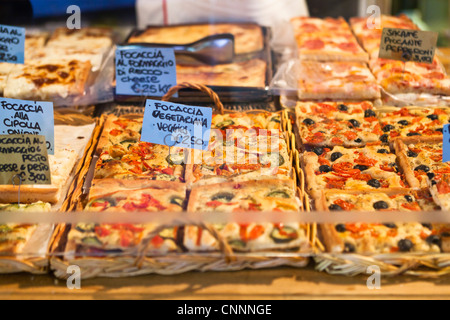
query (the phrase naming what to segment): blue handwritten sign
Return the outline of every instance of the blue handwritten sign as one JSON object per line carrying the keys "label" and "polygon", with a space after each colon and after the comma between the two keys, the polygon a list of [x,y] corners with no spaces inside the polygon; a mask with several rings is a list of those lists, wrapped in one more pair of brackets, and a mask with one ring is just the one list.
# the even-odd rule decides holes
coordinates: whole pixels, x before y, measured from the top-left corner
{"label": "blue handwritten sign", "polygon": [[5,25],[0,25],[0,62],[5,62],[19,64],[24,64],[25,35],[25,28],[9,26]]}
{"label": "blue handwritten sign", "polygon": [[128,95],[147,96],[162,97],[173,86],[177,84],[176,73],[176,64],[174,50],[171,48],[161,48],[141,47],[133,45],[119,47],[116,51],[116,95]]}
{"label": "blue handwritten sign", "polygon": [[188,105],[177,104],[161,101],[147,99],[144,114],[141,140],[147,142],[169,146],[203,150],[207,150],[209,144],[212,115],[212,109],[207,107],[187,106]]}
{"label": "blue handwritten sign", "polygon": [[443,162],[449,162],[450,160],[450,124],[446,124],[448,125],[444,125],[443,130]]}
{"label": "blue handwritten sign", "polygon": [[53,106],[53,102],[45,102],[21,100],[5,98],[0,98],[0,135],[13,134],[25,134],[42,135],[46,137],[47,148],[48,154],[53,155],[54,153],[54,127]]}

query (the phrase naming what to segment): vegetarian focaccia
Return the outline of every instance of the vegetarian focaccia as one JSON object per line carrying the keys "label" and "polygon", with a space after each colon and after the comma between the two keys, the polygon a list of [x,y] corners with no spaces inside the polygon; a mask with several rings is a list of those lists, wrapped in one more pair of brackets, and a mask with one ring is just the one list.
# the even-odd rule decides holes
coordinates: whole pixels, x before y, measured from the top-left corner
{"label": "vegetarian focaccia", "polygon": [[43,61],[33,60],[24,65],[15,65],[9,74],[4,90],[4,97],[20,99],[37,100],[44,100],[65,99],[83,94],[90,73],[91,65],[89,61],[83,62],[76,60],[67,60],[60,59],[56,60],[47,60]]}
{"label": "vegetarian focaccia", "polygon": [[[188,211],[195,212],[227,212],[261,211],[265,212],[272,211],[299,211],[301,202],[297,199],[293,181],[277,180],[261,180],[238,183],[224,183],[219,185],[205,186],[194,188],[191,193],[188,206]],[[306,227],[298,223],[281,224],[263,223],[240,224],[231,222],[226,224],[216,224],[212,226],[217,232],[235,251],[255,251],[273,249],[299,248],[307,246]],[[190,251],[215,251],[219,249],[219,243],[209,232],[197,226],[186,226],[184,232],[184,246]]]}
{"label": "vegetarian focaccia", "polygon": [[[84,210],[91,211],[110,212],[123,212],[129,214],[138,214],[135,212],[181,212],[185,204],[186,192],[184,184],[167,184],[163,186],[150,181],[125,181],[110,179],[96,181],[90,193],[90,199]],[[113,254],[124,253],[129,254],[136,253],[141,241],[158,227],[158,223],[134,224],[78,224],[71,229],[68,236],[69,246],[76,249],[77,254]],[[177,228],[166,228],[151,239],[147,253],[152,254],[161,254],[179,250],[176,242]]]}
{"label": "vegetarian focaccia", "polygon": [[296,115],[296,122],[299,136],[303,145],[316,146],[333,146],[360,147],[370,143],[377,142],[382,134],[380,124],[376,116],[373,106],[370,102],[354,103],[350,103],[326,102],[322,103],[306,102],[298,102],[295,109]]}
{"label": "vegetarian focaccia", "polygon": [[[19,254],[38,226],[34,224],[19,224],[9,223],[7,224],[0,224],[0,256],[4,255]],[[32,204],[0,204],[0,212],[12,211],[45,212],[49,212],[51,209],[51,204],[40,201]]]}
{"label": "vegetarian focaccia", "polygon": [[442,137],[443,129],[443,125],[449,123],[450,117],[450,108],[440,107],[405,107],[400,109],[393,107],[383,107],[377,111],[384,134],[383,140],[387,139],[391,141],[396,139],[398,137],[404,138],[425,137]]}
{"label": "vegetarian focaccia", "polygon": [[450,209],[450,173],[445,172],[443,173],[429,173],[427,179],[427,184],[435,202],[444,210],[449,211]]}
{"label": "vegetarian focaccia", "polygon": [[356,190],[396,189],[407,187],[401,175],[398,171],[396,160],[396,155],[389,152],[389,150],[381,146],[368,146],[364,148],[347,149],[342,147],[334,147],[332,150],[328,148],[317,148],[312,152],[306,152],[303,156],[303,164],[306,175],[307,188],[315,199],[320,196],[320,190],[327,189]]}
{"label": "vegetarian focaccia", "polygon": [[250,87],[255,87],[260,88],[266,86],[266,73],[267,63],[260,59],[253,59],[245,61],[226,64],[210,65],[187,65],[177,64],[176,68],[177,74],[177,83],[188,82],[197,83],[212,86]]}
{"label": "vegetarian focaccia", "polygon": [[361,48],[346,21],[341,17],[336,19],[330,18],[323,19],[311,17],[297,17],[290,20],[294,31],[299,53],[299,59],[304,60],[333,61],[343,61],[368,62],[368,54]]}
{"label": "vegetarian focaccia", "polygon": [[379,99],[381,96],[379,88],[374,77],[367,66],[363,63],[351,62],[325,62],[301,61],[299,65],[298,76],[299,76],[298,85],[298,98],[301,100],[372,100]]}
{"label": "vegetarian focaccia", "polygon": [[292,170],[286,143],[285,135],[277,129],[265,129],[269,128],[279,128],[279,114],[269,113],[256,113],[252,114],[236,113],[235,114],[219,115],[213,115],[211,136],[207,151],[191,150],[189,157],[189,161],[186,167],[186,180],[188,187],[225,182],[275,178],[290,179],[292,175]]}
{"label": "vegetarian focaccia", "polygon": [[263,50],[263,35],[261,27],[255,24],[221,23],[219,24],[206,24],[188,25],[164,27],[149,27],[144,31],[131,37],[128,41],[130,43],[151,43],[174,44],[188,44],[199,40],[205,37],[217,34],[233,34],[235,42],[235,54],[242,54]]}
{"label": "vegetarian focaccia", "polygon": [[436,137],[413,137],[405,141],[396,140],[394,144],[395,149],[398,156],[400,166],[405,174],[405,177],[409,185],[413,188],[427,188],[427,176],[432,178],[437,174],[450,173],[450,164],[443,162],[442,138]]}
{"label": "vegetarian focaccia", "polygon": [[[413,223],[392,223],[380,224],[358,223],[346,223],[348,224],[320,225],[327,249],[331,252],[339,253],[343,252],[347,253],[370,254],[405,252],[440,252],[441,236],[444,229],[427,224]],[[366,212],[397,211],[403,212],[408,211],[421,211],[438,210],[427,190],[417,191],[410,191],[406,190],[402,192],[362,192],[358,191],[352,192],[324,192],[322,197],[316,202],[316,206],[319,210],[332,211],[336,216],[339,211],[362,211]]]}
{"label": "vegetarian focaccia", "polygon": [[182,148],[169,147],[140,141],[140,134],[142,126],[142,118],[135,119],[118,118],[114,116],[110,116],[105,123],[98,145],[97,152],[101,154],[96,164],[94,179],[114,178],[119,179],[136,179],[140,178],[156,180],[175,181],[184,182],[184,169],[182,165],[185,163],[185,156]]}

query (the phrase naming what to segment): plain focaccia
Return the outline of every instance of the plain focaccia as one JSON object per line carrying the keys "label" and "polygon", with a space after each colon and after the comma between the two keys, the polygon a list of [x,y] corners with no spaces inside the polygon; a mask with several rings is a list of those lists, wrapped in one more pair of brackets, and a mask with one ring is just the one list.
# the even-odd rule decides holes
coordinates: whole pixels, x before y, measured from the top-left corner
{"label": "plain focaccia", "polygon": [[365,64],[354,62],[323,62],[301,61],[299,65],[298,76],[298,98],[301,100],[370,100],[380,99],[381,95],[380,90],[373,75]]}
{"label": "plain focaccia", "polygon": [[60,60],[30,61],[24,65],[15,65],[8,77],[4,90],[4,97],[20,99],[37,100],[43,100],[64,99],[81,95],[84,93],[86,83],[90,74],[91,66],[89,61],[83,62],[76,60],[68,60],[58,59]]}
{"label": "plain focaccia", "polygon": [[296,129],[303,145],[318,146],[332,146],[361,147],[369,143],[377,142],[382,134],[380,124],[374,111],[373,106],[370,102],[354,103],[324,102],[325,103],[303,102],[298,102],[295,109],[296,113]]}
{"label": "plain focaccia", "polygon": [[336,19],[330,18],[323,19],[310,17],[297,17],[290,20],[294,31],[299,53],[299,59],[304,60],[331,61],[341,61],[368,62],[369,58],[367,53],[361,48],[346,21],[341,17]]}
{"label": "plain focaccia", "polygon": [[[68,182],[72,171],[79,155],[74,145],[80,141],[85,145],[89,140],[92,131],[86,134],[87,127],[84,126],[79,128],[71,126],[60,126],[56,125],[54,130],[55,144],[55,150],[54,155],[48,155],[51,177],[51,185],[22,185],[20,188],[20,196],[21,202],[30,203],[40,201],[49,202],[55,205],[60,200],[64,187]],[[18,188],[12,185],[4,185],[0,187],[0,202],[8,203],[11,202],[17,202],[18,198]],[[92,130],[91,126],[89,130]]]}
{"label": "plain focaccia", "polygon": [[[273,180],[263,180],[261,181],[251,181],[240,183],[226,183],[214,186],[206,186],[194,188],[191,193],[188,206],[188,212],[228,212],[251,211],[299,211],[299,201],[296,197],[293,181]],[[306,246],[307,242],[305,226],[297,223],[282,224],[262,223],[253,223],[246,225],[241,225],[237,223],[226,223],[212,226],[219,235],[229,244],[232,249],[239,251],[254,251],[274,249],[298,248]],[[186,226],[184,233],[184,246],[190,251],[215,251],[219,249],[219,243],[208,231],[196,226]]]}
{"label": "plain focaccia", "polygon": [[443,154],[442,147],[442,138],[436,137],[412,137],[404,141],[397,139],[394,143],[394,147],[398,156],[400,166],[405,174],[405,177],[409,185],[413,188],[427,188],[427,175],[432,175],[444,173],[450,173],[450,165],[442,161]]}
{"label": "plain focaccia", "polygon": [[265,88],[266,84],[266,75],[267,63],[260,59],[253,59],[245,61],[227,64],[209,65],[187,65],[177,64],[176,68],[177,74],[177,79],[178,83],[187,82],[197,83],[209,86],[243,87]]}
{"label": "plain focaccia", "polygon": [[[335,253],[346,253],[373,254],[403,252],[440,252],[440,239],[432,225],[416,223],[400,223],[378,224],[355,223],[333,225],[329,224],[321,225],[322,234],[328,251]],[[397,211],[403,212],[408,211],[438,210],[427,190],[417,191],[406,191],[400,193],[396,192],[338,192],[328,191],[324,192],[321,198],[316,201],[316,208],[321,211],[331,211],[336,215],[340,211],[355,211],[366,212]]]}
{"label": "plain focaccia", "polygon": [[395,107],[389,107],[385,106],[376,110],[381,123],[382,129],[387,138],[392,141],[399,137],[402,138],[413,139],[419,137],[442,137],[443,131],[443,125],[450,123],[450,108],[442,107],[404,107],[400,109]]}
{"label": "plain focaccia", "polygon": [[[0,254],[16,254],[20,253],[36,229],[38,225],[34,224],[19,224],[9,223],[7,224],[0,224]],[[51,209],[51,204],[40,201],[32,204],[0,204],[0,212],[14,212],[18,211],[23,212],[25,211],[30,212],[49,212]]]}
{"label": "plain focaccia", "polygon": [[368,146],[364,148],[347,149],[343,147],[335,147],[331,150],[327,148],[320,150],[324,152],[319,156],[313,152],[306,152],[303,156],[303,164],[306,175],[307,186],[308,190],[314,198],[320,197],[320,190],[327,189],[356,190],[362,191],[379,189],[380,190],[405,188],[406,186],[397,168],[396,159],[396,155],[388,152],[389,150],[381,146]]}
{"label": "plain focaccia", "polygon": [[[110,212],[120,212],[132,214],[138,211],[143,212],[181,212],[185,204],[186,192],[184,185],[180,184],[168,184],[164,186],[150,181],[141,182],[106,179],[102,181],[97,181],[90,193],[90,199],[84,210],[89,211]],[[104,254],[121,252],[130,254],[136,252],[142,240],[158,227],[158,223],[147,223],[145,224],[78,224],[71,229],[68,236],[71,247],[77,247],[77,252],[100,253]],[[148,251],[151,254],[161,254],[179,250],[176,242],[177,228],[166,228],[151,239]]]}
{"label": "plain focaccia", "polygon": [[144,142],[140,142],[140,133],[142,126],[142,118],[135,119],[119,118],[113,116],[109,116],[105,123],[97,148],[97,152],[99,156],[94,174],[95,179],[115,178],[118,179],[137,179],[142,178],[155,180],[184,182],[184,172],[185,154],[183,148],[172,147]]}
{"label": "plain focaccia", "polygon": [[228,24],[210,24],[188,25],[164,27],[149,27],[140,34],[132,36],[128,41],[130,43],[151,43],[174,44],[188,44],[199,40],[210,35],[230,33],[234,36],[235,44],[235,54],[242,54],[263,50],[263,36],[261,27],[255,24]]}

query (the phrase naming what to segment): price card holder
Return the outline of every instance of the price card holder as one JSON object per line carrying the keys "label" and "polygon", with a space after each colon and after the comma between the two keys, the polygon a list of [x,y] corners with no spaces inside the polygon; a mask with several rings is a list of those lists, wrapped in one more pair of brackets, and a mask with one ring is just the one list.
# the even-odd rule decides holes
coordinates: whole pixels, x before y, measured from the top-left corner
{"label": "price card holder", "polygon": [[53,102],[51,102],[20,100],[16,99],[0,98],[0,134],[24,134],[43,135],[47,138],[46,143],[48,154],[53,155],[54,153],[54,123]]}
{"label": "price card holder", "polygon": [[382,32],[379,55],[379,58],[405,61],[403,62],[409,61],[421,63],[433,63],[438,36],[438,32],[390,28],[384,28]]}
{"label": "price card holder", "polygon": [[174,48],[162,48],[146,47],[143,45],[129,45],[117,47],[115,64],[116,68],[116,95],[127,95],[149,97],[147,96],[157,97],[161,97],[165,95],[171,87],[177,84],[176,73],[176,65]]}
{"label": "price card holder", "polygon": [[450,124],[446,124],[448,125],[444,125],[443,130],[443,162],[450,162]]}
{"label": "price card holder", "polygon": [[207,150],[209,144],[212,115],[212,109],[208,107],[189,106],[180,104],[176,104],[164,101],[160,101],[147,99],[144,114],[141,140],[147,142],[159,144],[168,146],[203,150]]}
{"label": "price card holder", "polygon": [[4,62],[18,64],[24,64],[25,34],[25,28],[4,25],[0,25],[0,62]]}
{"label": "price card holder", "polygon": [[50,169],[46,144],[46,139],[43,135],[17,134],[11,135],[0,135],[0,185],[10,185],[15,184],[16,177],[20,176],[20,185],[28,185],[51,184],[51,180]]}

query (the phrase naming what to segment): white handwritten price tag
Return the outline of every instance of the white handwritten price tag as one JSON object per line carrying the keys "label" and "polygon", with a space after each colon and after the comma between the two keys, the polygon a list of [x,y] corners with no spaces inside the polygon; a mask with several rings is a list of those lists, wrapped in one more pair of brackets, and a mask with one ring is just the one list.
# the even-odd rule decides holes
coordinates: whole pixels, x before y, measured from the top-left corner
{"label": "white handwritten price tag", "polygon": [[43,135],[46,137],[47,153],[53,155],[54,153],[54,127],[53,106],[53,102],[45,102],[22,100],[4,98],[0,98],[0,134],[26,134]]}
{"label": "white handwritten price tag", "polygon": [[442,162],[449,162],[450,160],[450,125],[448,124],[443,126],[443,158]]}
{"label": "white handwritten price tag", "polygon": [[203,150],[207,150],[209,144],[212,115],[212,109],[207,107],[198,107],[147,99],[144,114],[141,140],[147,142],[169,146]]}
{"label": "white handwritten price tag", "polygon": [[176,73],[176,64],[174,50],[171,48],[162,48],[140,47],[134,45],[118,47],[116,51],[116,95],[130,95],[145,96],[160,97],[164,96],[171,87],[177,84]]}
{"label": "white handwritten price tag", "polygon": [[409,61],[421,63],[433,63],[438,36],[438,33],[426,31],[389,28],[384,28],[382,34],[380,46],[379,58],[405,61]]}
{"label": "white handwritten price tag", "polygon": [[45,137],[40,135],[23,135],[18,134],[14,135],[0,135],[0,185],[9,185],[13,184],[13,177],[17,175],[21,177],[21,184],[33,185],[34,184],[51,184],[51,178]]}
{"label": "white handwritten price tag", "polygon": [[24,64],[25,35],[25,28],[16,27],[4,25],[0,25],[0,61],[5,62],[19,64]]}

